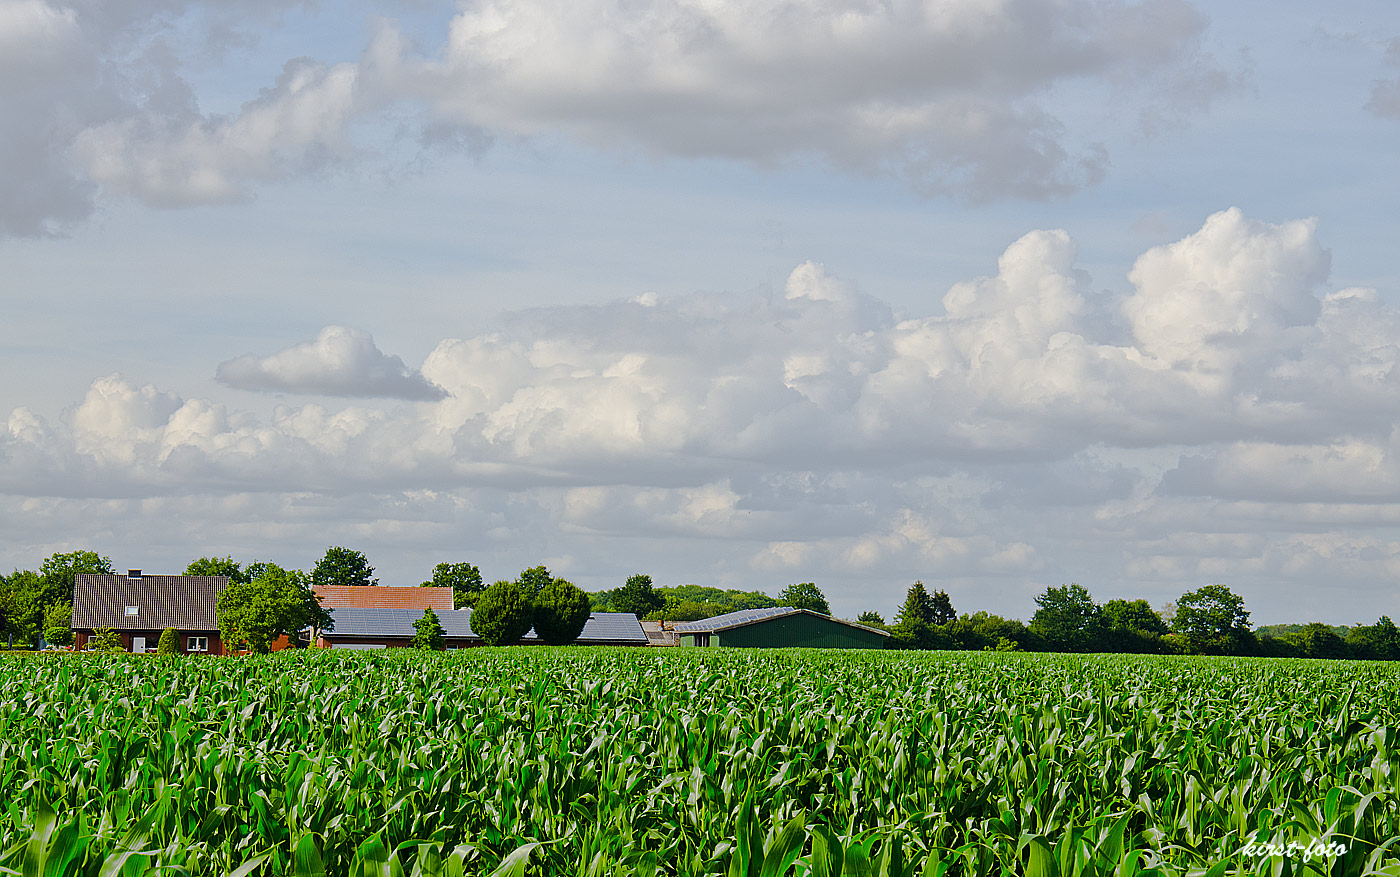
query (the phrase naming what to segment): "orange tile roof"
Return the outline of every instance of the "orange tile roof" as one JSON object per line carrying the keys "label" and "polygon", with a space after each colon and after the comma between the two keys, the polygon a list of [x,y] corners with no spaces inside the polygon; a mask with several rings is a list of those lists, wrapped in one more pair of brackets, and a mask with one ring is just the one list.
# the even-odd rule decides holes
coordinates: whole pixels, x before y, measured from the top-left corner
{"label": "orange tile roof", "polygon": [[370,608],[423,610],[430,606],[436,611],[454,610],[452,588],[404,586],[361,586],[317,585],[312,587],[319,598],[322,606],[328,608]]}

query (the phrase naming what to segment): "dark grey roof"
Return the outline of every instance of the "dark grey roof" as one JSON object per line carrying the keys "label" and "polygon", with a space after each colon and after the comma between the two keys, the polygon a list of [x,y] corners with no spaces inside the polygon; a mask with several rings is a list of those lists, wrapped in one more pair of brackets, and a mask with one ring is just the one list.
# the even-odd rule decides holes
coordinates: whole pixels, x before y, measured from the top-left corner
{"label": "dark grey roof", "polygon": [[[229,578],[222,576],[147,575],[134,578],[118,574],[78,574],[74,586],[73,627],[77,629],[157,630],[169,627],[189,631],[212,631],[217,629],[216,598],[228,586]],[[127,606],[137,606],[137,615],[124,614]]]}
{"label": "dark grey roof", "polygon": [[[582,643],[597,642],[644,645],[648,643],[648,638],[635,614],[612,612],[596,612],[591,615],[581,632],[578,642]],[[533,632],[526,636],[533,636]]]}
{"label": "dark grey roof", "polygon": [[[347,607],[337,607],[329,610],[334,622],[334,629],[321,634],[327,637],[362,637],[366,638],[411,637],[415,634],[414,623],[423,617],[424,612],[420,610]],[[470,627],[469,621],[471,610],[465,609],[436,612],[447,637],[460,638],[478,638]]]}
{"label": "dark grey roof", "polygon": [[674,628],[678,633],[715,633],[760,622],[801,613],[810,615],[830,621],[887,636],[888,632],[869,626],[829,616],[809,610],[789,607],[771,607],[755,609],[741,610],[693,622],[677,623]]}
{"label": "dark grey roof", "polygon": [[[413,625],[424,613],[416,610],[339,607],[330,610],[334,623],[334,630],[322,634],[328,638],[347,637],[370,638],[411,638],[415,632]],[[577,640],[581,643],[597,642],[646,644],[647,638],[634,613],[593,613]],[[470,626],[471,609],[436,612],[447,637],[479,639]],[[531,630],[524,639],[535,639],[535,633]]]}

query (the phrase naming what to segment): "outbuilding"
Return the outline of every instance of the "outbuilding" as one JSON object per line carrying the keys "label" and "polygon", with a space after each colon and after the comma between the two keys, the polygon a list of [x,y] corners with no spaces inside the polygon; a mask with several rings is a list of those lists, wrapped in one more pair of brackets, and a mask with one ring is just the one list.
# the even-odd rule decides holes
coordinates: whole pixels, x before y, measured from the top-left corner
{"label": "outbuilding", "polygon": [[805,647],[814,648],[852,648],[883,649],[888,632],[853,622],[838,619],[809,610],[789,607],[769,608],[742,610],[698,621],[675,624],[675,631],[679,634],[682,646],[713,646],[759,648]]}
{"label": "outbuilding", "polygon": [[[414,623],[423,617],[424,612],[404,609],[337,607],[330,610],[334,624],[333,629],[320,632],[318,646],[345,649],[374,649],[407,647],[415,634]],[[587,621],[576,643],[582,645],[644,646],[648,644],[647,636],[634,614],[595,612]],[[435,611],[444,632],[444,644],[449,649],[482,646],[485,642],[470,628],[471,609]],[[532,629],[522,640],[520,644],[538,644],[539,640]]]}

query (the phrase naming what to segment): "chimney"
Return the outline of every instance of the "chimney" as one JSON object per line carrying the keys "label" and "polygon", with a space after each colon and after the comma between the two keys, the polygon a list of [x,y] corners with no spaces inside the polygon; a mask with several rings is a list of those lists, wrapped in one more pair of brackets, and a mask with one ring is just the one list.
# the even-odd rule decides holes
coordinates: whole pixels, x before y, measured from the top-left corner
{"label": "chimney", "polygon": [[141,569],[129,569],[127,573],[128,579],[134,580],[138,580],[142,578],[142,573]]}

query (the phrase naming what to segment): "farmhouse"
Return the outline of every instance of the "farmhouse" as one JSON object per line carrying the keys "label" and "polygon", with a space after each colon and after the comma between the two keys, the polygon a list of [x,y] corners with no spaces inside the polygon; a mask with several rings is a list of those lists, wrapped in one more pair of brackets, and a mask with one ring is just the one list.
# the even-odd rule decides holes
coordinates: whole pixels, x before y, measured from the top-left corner
{"label": "farmhouse", "polygon": [[[407,647],[415,633],[413,625],[424,613],[420,610],[346,607],[331,608],[334,625],[332,630],[321,632],[317,644],[323,647],[343,649],[374,649]],[[582,645],[646,646],[648,639],[636,617],[630,613],[612,613],[598,612],[591,615],[576,642]],[[450,649],[479,646],[485,644],[470,628],[471,609],[438,611],[434,608],[443,629],[446,647]],[[525,644],[539,643],[532,629],[520,643]]]}
{"label": "farmhouse", "polygon": [[683,646],[711,646],[765,648],[796,647],[831,648],[884,648],[888,632],[856,623],[833,618],[813,611],[788,607],[741,610],[694,622],[679,623],[674,626]]}
{"label": "farmhouse", "polygon": [[155,651],[163,630],[173,627],[178,633],[177,648],[186,653],[226,654],[219,636],[216,612],[216,598],[230,584],[226,576],[144,575],[140,569],[131,569],[125,574],[78,574],[74,583],[73,624],[76,649],[84,649],[96,630],[108,628],[119,634],[123,648],[133,652]]}

